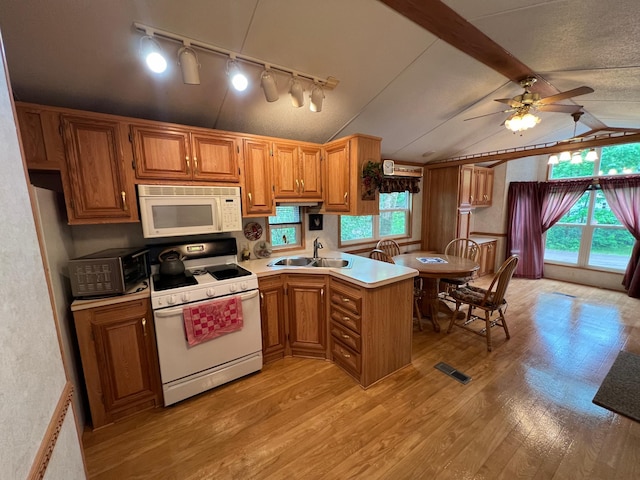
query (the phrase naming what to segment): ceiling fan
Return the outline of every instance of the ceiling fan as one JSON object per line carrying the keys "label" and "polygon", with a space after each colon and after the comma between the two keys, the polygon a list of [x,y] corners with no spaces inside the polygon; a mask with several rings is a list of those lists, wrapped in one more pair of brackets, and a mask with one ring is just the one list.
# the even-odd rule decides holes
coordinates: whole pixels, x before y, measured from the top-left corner
{"label": "ceiling fan", "polygon": [[[570,104],[557,104],[556,102],[573,97],[594,92],[592,88],[585,86],[580,87],[553,95],[541,98],[538,93],[531,92],[531,88],[537,80],[535,77],[527,77],[519,82],[520,86],[525,89],[523,93],[512,98],[495,99],[495,101],[506,104],[511,108],[505,110],[475,117],[465,119],[465,121],[501,113],[513,112],[504,123],[510,128],[508,123],[513,117],[517,117],[521,118],[528,114],[532,116],[533,112],[540,111],[570,113],[578,112],[583,106]],[[529,128],[539,122],[536,116],[535,123],[525,128]]]}

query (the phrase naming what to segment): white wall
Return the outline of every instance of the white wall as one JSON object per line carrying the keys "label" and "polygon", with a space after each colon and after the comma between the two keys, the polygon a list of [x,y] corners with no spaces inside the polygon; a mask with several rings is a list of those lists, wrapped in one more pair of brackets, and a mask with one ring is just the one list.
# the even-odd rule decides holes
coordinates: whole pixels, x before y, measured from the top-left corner
{"label": "white wall", "polygon": [[[36,232],[18,138],[2,45],[0,40],[0,53],[3,67],[0,77],[0,160],[2,174],[0,178],[0,204],[2,208],[2,227],[0,231],[0,321],[0,349],[2,360],[0,364],[0,477],[10,479],[23,479],[27,477],[65,387],[66,379]],[[73,412],[70,408],[65,418],[65,433],[58,438],[53,455],[63,460],[50,465],[46,475],[50,478],[85,478],[79,439],[73,421]]]}

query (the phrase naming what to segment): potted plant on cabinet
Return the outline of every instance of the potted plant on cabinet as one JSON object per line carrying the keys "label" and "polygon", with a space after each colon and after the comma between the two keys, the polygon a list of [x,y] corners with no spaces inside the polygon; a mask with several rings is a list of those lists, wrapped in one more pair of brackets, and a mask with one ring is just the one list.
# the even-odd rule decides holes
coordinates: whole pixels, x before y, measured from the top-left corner
{"label": "potted plant on cabinet", "polygon": [[383,176],[382,164],[378,162],[368,161],[363,165],[362,178],[363,189],[362,192],[362,200],[375,200],[375,193],[380,187],[382,182]]}

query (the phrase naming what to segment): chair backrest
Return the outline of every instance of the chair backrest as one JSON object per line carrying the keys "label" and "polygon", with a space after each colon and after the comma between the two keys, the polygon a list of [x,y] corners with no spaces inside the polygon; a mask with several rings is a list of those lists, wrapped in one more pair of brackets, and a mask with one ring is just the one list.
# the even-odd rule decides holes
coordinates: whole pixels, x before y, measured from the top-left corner
{"label": "chair backrest", "polygon": [[383,239],[378,242],[375,249],[379,249],[383,251],[390,257],[397,256],[395,255],[400,255],[400,248],[397,242],[391,239]]}
{"label": "chair backrest", "polygon": [[395,263],[392,258],[383,251],[384,250],[378,249],[373,249],[369,254],[369,258],[389,263]]}
{"label": "chair backrest", "polygon": [[504,262],[496,273],[489,288],[487,290],[483,303],[488,303],[488,301],[496,305],[500,305],[504,300],[507,288],[510,281],[517,266],[519,259],[518,255],[512,255]]}
{"label": "chair backrest", "polygon": [[457,238],[448,243],[444,251],[445,254],[461,257],[477,262],[479,257],[480,249],[479,245],[474,241],[467,238]]}

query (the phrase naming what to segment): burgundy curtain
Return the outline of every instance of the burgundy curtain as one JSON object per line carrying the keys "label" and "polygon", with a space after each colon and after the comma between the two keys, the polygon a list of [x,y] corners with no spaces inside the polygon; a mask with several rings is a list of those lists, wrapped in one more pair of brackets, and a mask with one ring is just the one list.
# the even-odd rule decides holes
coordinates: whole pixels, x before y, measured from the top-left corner
{"label": "burgundy curtain", "polygon": [[549,228],[559,221],[581,197],[591,183],[591,178],[585,179],[561,181],[544,182],[540,184],[541,212],[541,221],[542,233],[546,232]]}
{"label": "burgundy curtain", "polygon": [[542,234],[557,222],[561,217],[565,215],[585,191],[591,182],[591,178],[577,180],[545,182],[512,182],[509,187],[508,197],[509,221],[507,236],[507,247],[509,251],[509,255],[516,254],[520,256],[520,260],[514,274],[518,277],[537,279],[542,278],[544,263],[544,246]]}
{"label": "burgundy curtain", "polygon": [[507,245],[508,255],[519,255],[520,261],[513,275],[526,278],[541,278],[542,272],[543,258],[541,220],[541,209],[538,182],[511,182],[508,191],[508,212]]}
{"label": "burgundy curtain", "polygon": [[599,180],[605,197],[610,207],[620,222],[626,227],[636,240],[629,263],[625,272],[622,283],[630,297],[640,298],[640,176],[632,177],[604,177]]}

